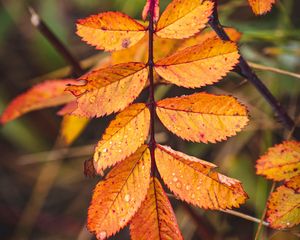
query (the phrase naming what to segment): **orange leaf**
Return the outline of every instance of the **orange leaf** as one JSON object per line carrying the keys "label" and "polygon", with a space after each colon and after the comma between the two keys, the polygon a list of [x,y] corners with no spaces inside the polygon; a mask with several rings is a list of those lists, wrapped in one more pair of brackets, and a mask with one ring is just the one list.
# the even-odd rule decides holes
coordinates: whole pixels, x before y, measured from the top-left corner
{"label": "orange leaf", "polygon": [[96,70],[81,77],[81,79],[88,82],[84,85],[78,86],[74,85],[67,88],[70,91],[76,96],[78,96],[77,101],[77,109],[72,113],[76,115],[90,117],[98,117],[113,113],[123,109],[136,99],[145,86],[147,81],[148,71],[145,64],[141,63],[127,63],[116,65],[106,68]]}
{"label": "orange leaf", "polygon": [[137,43],[141,39],[145,36],[146,32],[145,27],[133,19],[126,15],[122,13],[116,12],[107,12],[96,15],[93,15],[87,18],[79,20],[77,24],[77,34],[85,41],[89,44],[95,46],[98,50],[113,51],[120,50],[131,46]]}
{"label": "orange leaf", "polygon": [[88,221],[87,226],[90,231],[96,234],[98,239],[105,239],[114,234],[122,228],[127,225],[128,221],[132,218],[139,208],[147,193],[150,181],[150,170],[151,166],[150,161],[150,152],[144,144],[138,151],[114,167],[107,176],[104,181],[99,182],[96,186],[88,212]]}
{"label": "orange leaf", "polygon": [[276,147],[269,148],[268,152],[259,159],[258,158],[256,168],[257,170],[257,174],[266,176],[266,178],[278,181],[286,180],[300,174],[300,142],[294,141],[286,141],[281,144],[274,146]]}
{"label": "orange leaf", "polygon": [[[204,31],[199,33],[194,36],[183,41],[179,48],[180,50],[185,48],[193,46],[198,44],[202,44],[203,43],[209,39],[214,38],[218,37],[217,36],[216,32],[212,30],[209,30],[204,32]],[[224,28],[225,31],[231,40],[232,41],[234,42],[238,42],[240,39],[242,35],[240,32],[233,28]]]}
{"label": "orange leaf", "polygon": [[208,21],[213,9],[213,4],[211,1],[195,0],[173,0],[167,7],[161,16],[157,24],[156,35],[163,38],[174,38],[178,39],[187,38],[195,34],[205,27],[205,25]]}
{"label": "orange leaf", "polygon": [[64,104],[74,100],[74,96],[69,93],[65,92],[66,85],[72,83],[76,83],[76,81],[71,79],[67,79],[65,80],[49,80],[38,84],[33,87],[26,92],[20,95],[13,100],[4,111],[1,116],[0,123],[4,124],[17,118],[31,111],[45,108],[52,107]]}
{"label": "orange leaf", "polygon": [[158,116],[164,125],[171,131],[180,137],[187,140],[197,142],[213,142],[224,140],[228,137],[235,135],[239,131],[247,124],[248,120],[246,108],[242,105],[234,98],[230,96],[221,96],[204,93],[197,93],[192,95],[165,99],[158,102],[156,110]]}
{"label": "orange leaf", "polygon": [[256,15],[261,15],[266,13],[270,11],[272,7],[272,6],[275,2],[275,0],[248,0],[249,3],[253,11]]}
{"label": "orange leaf", "polygon": [[[159,17],[159,0],[154,0],[154,14],[153,19],[156,23]],[[142,19],[145,20],[146,20],[148,14],[150,10],[150,4],[151,0],[147,0],[147,1],[142,13]]]}
{"label": "orange leaf", "polygon": [[227,41],[225,42],[217,38],[211,38],[201,44],[197,45],[181,50],[170,56],[160,60],[155,64],[155,68],[158,74],[166,80],[179,86],[190,88],[200,87],[217,82],[229,72],[238,63],[239,55],[237,47],[234,42]]}
{"label": "orange leaf", "polygon": [[94,154],[94,164],[97,172],[99,173],[103,172],[106,168],[114,165],[120,161],[127,157],[136,151],[144,142],[148,136],[150,121],[150,113],[147,107],[143,102],[138,104],[134,104],[130,106],[116,116],[116,119],[111,122],[106,131],[102,137],[101,141],[99,141]]}
{"label": "orange leaf", "polygon": [[140,208],[134,217],[131,222],[130,228],[131,240],[147,240],[166,239],[179,240],[183,239],[177,224],[176,218],[171,205],[158,179],[154,178],[151,178],[150,186],[146,197]]}
{"label": "orange leaf", "polygon": [[181,199],[187,202],[206,209],[226,209],[239,206],[246,201],[247,195],[244,191],[241,184],[238,180],[233,179],[212,171],[216,166],[213,164],[184,154],[173,150],[169,147],[158,145],[155,151],[155,156],[156,162],[160,175],[171,191]]}
{"label": "orange leaf", "polygon": [[299,175],[289,180],[291,181],[286,182],[284,186],[278,187],[275,192],[272,193],[268,202],[267,220],[272,228],[280,229],[289,228],[294,226],[300,223],[300,175]]}
{"label": "orange leaf", "polygon": [[[148,35],[147,35],[140,41],[135,45],[127,49],[115,52],[112,53],[112,60],[114,64],[124,63],[129,62],[140,62],[147,63],[148,59]],[[153,52],[154,56],[154,61],[156,61],[162,58],[167,56],[177,47],[179,40],[171,39],[164,39],[154,36],[153,42],[154,48]]]}
{"label": "orange leaf", "polygon": [[89,122],[89,119],[88,119],[84,117],[80,117],[72,115],[65,115],[63,118],[61,125],[60,133],[66,145],[71,145],[77,138],[82,132],[85,128]]}

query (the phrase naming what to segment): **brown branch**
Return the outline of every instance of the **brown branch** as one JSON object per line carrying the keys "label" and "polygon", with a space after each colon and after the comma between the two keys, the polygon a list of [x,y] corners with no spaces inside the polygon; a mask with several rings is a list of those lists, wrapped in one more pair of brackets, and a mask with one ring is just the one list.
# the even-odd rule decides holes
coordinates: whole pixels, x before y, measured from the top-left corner
{"label": "brown branch", "polygon": [[[236,67],[234,71],[251,82],[266,100],[272,107],[287,130],[291,130],[294,128],[295,124],[286,111],[268,89],[251,68],[241,54],[239,63]],[[213,0],[214,4],[214,9],[209,21],[209,24],[214,31],[216,32],[220,39],[226,41],[230,41],[229,37],[222,26],[219,21],[218,14],[218,0]]]}
{"label": "brown branch", "polygon": [[58,53],[62,55],[66,62],[72,66],[72,76],[73,74],[76,78],[77,77],[81,76],[84,72],[79,63],[66,47],[57,37],[50,29],[46,24],[35,11],[32,7],[28,7],[29,12],[31,16],[31,22],[33,26],[37,28],[40,32],[53,46],[57,51]]}

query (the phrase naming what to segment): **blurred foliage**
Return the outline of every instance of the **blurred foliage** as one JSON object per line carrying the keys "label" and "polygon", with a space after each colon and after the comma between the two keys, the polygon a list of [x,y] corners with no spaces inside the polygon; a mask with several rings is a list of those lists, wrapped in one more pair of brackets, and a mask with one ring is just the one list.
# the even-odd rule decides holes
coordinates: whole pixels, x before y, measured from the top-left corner
{"label": "blurred foliage", "polygon": [[[90,153],[77,157],[67,157],[61,164],[52,186],[46,193],[45,200],[41,196],[42,206],[34,222],[32,231],[26,231],[18,225],[26,205],[33,194],[39,194],[39,190],[34,188],[36,181],[39,177],[45,161],[50,159],[45,155],[27,155],[37,152],[50,150],[55,141],[61,120],[52,109],[32,113],[1,128],[0,149],[2,155],[0,164],[0,239],[16,239],[16,231],[26,239],[91,239],[84,227],[87,208],[96,180],[84,179],[82,172],[83,161],[90,157]],[[25,90],[35,82],[37,77],[65,66],[64,60],[38,31],[31,26],[27,9],[30,3],[53,31],[66,45],[77,58],[82,60],[99,52],[79,41],[75,33],[75,20],[104,11],[121,11],[139,19],[145,0],[27,0],[0,0],[0,70],[1,74],[0,91],[0,113],[11,99]],[[215,163],[220,167],[220,172],[241,180],[250,198],[246,205],[238,210],[260,218],[271,183],[255,175],[255,160],[270,146],[281,141],[285,132],[277,121],[270,107],[251,85],[231,73],[226,79],[211,87],[204,87],[205,91],[235,95],[249,107],[252,121],[245,131],[227,141],[213,145],[193,144],[182,141],[169,134],[162,126],[158,126],[158,136],[161,141],[187,153]],[[247,0],[224,0],[220,6],[220,17],[224,25],[235,27],[244,34],[239,46],[246,59],[258,63],[299,73],[300,61],[300,0],[280,0],[269,15],[256,18],[247,5]],[[199,239],[212,228],[212,239],[251,239],[255,232],[257,224],[222,213],[188,208],[177,201],[171,201],[175,206],[179,224],[186,239]],[[293,117],[298,119],[300,83],[299,79],[259,70],[256,72]],[[76,141],[75,146],[95,144],[112,117],[93,120],[83,135]],[[161,87],[157,96],[161,97],[185,94],[194,91],[172,87]],[[263,233],[275,239],[297,239],[293,234],[286,232],[276,233],[269,229]],[[118,239],[128,239],[128,231],[124,230],[118,235]],[[161,10],[165,7],[169,1],[161,0]],[[71,156],[75,150],[70,149]]]}

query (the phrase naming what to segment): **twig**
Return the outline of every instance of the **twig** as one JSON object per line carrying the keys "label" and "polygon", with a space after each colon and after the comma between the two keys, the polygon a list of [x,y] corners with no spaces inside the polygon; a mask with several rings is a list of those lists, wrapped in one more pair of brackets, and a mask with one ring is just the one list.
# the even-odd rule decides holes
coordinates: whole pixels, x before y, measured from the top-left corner
{"label": "twig", "polygon": [[155,150],[156,146],[155,133],[155,126],[156,110],[155,112],[156,104],[154,94],[154,66],[153,53],[154,51],[153,46],[154,24],[154,16],[155,2],[156,1],[152,0],[150,1],[149,14],[149,24],[148,31],[149,29],[148,60],[149,74],[148,76],[150,84],[149,87],[149,101],[148,106],[150,113],[150,139],[148,145],[150,151],[151,161],[151,175],[155,177],[157,166],[156,168],[155,157]]}
{"label": "twig", "polygon": [[268,71],[280,74],[289,76],[294,77],[300,79],[300,74],[295,73],[288,71],[276,68],[263,65],[251,62],[248,61],[249,66],[254,68],[256,69]]}
{"label": "twig", "polygon": [[45,23],[36,12],[33,8],[29,6],[28,8],[29,12],[31,15],[31,21],[32,25],[38,29],[41,33],[55,48],[62,56],[66,61],[68,63],[72,66],[73,74],[77,77],[81,76],[84,73],[83,70],[78,62],[75,58],[59,39],[56,36]]}
{"label": "twig", "polygon": [[[269,90],[252,70],[250,66],[241,55],[239,63],[235,69],[235,72],[245,78],[252,83],[267,101],[271,105],[273,109],[277,114],[279,118],[282,122],[286,129],[290,130],[294,128],[295,124],[294,122],[287,113],[277,100],[272,94]],[[222,26],[219,21],[217,8],[218,6],[218,0],[213,0],[214,4],[214,8],[213,13],[210,18],[209,23],[212,29],[216,32],[220,39],[226,41],[230,41],[229,37]]]}
{"label": "twig", "polygon": [[[264,221],[263,220],[265,217],[267,210],[267,202],[266,202],[262,215],[260,220],[259,225],[256,232],[255,236],[255,240],[258,240],[263,224]],[[268,198],[269,199],[271,194],[274,190],[276,185],[277,184],[273,181],[271,189],[269,193]]]}

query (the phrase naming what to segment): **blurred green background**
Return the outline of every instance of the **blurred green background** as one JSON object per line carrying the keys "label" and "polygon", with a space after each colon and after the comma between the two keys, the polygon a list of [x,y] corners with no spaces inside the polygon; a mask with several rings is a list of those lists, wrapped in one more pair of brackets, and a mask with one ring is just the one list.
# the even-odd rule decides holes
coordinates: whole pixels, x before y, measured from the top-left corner
{"label": "blurred green background", "polygon": [[[0,133],[0,239],[94,239],[85,229],[86,214],[93,188],[99,179],[86,179],[83,175],[83,161],[90,158],[94,146],[112,117],[93,120],[81,137],[75,142],[67,154],[60,152],[51,155],[50,151],[58,134],[61,118],[55,115],[56,108],[31,113],[2,127]],[[29,5],[35,9],[50,28],[80,61],[99,53],[95,49],[80,41],[75,32],[76,19],[108,10],[120,11],[139,19],[145,0],[135,0],[0,0],[0,112],[16,96],[37,82],[54,77],[68,77],[55,73],[45,76],[50,72],[65,67],[66,63],[51,45],[30,23],[30,17],[27,9]],[[258,93],[253,86],[234,74],[230,74],[221,82],[212,86],[203,88],[204,91],[229,94],[237,97],[250,108],[251,122],[243,132],[225,142],[214,144],[194,144],[182,141],[167,132],[160,124],[157,128],[157,137],[162,142],[184,152],[215,163],[219,166],[219,171],[242,181],[250,198],[240,211],[259,218],[263,210],[271,183],[255,175],[255,161],[268,147],[281,142],[286,134],[270,107]],[[223,25],[237,28],[243,35],[240,45],[241,51],[249,61],[298,73],[300,65],[300,0],[279,0],[270,14],[260,17],[255,17],[245,0],[223,0],[220,5],[219,13]],[[186,239],[253,239],[258,224],[220,212],[200,210],[171,199],[176,212],[179,225]],[[300,79],[268,71],[257,70],[258,75],[280,101],[294,119],[299,119],[299,103]],[[265,228],[261,239],[298,239],[290,232],[276,232]],[[185,89],[160,87],[157,92],[160,97],[180,95],[193,92]],[[114,239],[129,239],[128,229],[124,229]],[[161,0],[161,12],[170,1]]]}

